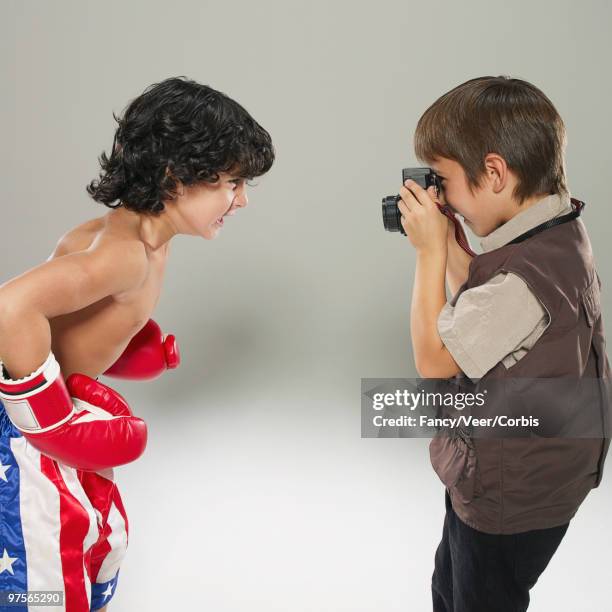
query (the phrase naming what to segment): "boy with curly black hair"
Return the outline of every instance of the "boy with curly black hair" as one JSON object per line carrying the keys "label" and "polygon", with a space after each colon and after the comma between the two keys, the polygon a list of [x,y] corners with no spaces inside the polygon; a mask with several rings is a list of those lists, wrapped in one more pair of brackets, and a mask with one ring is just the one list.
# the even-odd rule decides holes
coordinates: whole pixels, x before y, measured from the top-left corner
{"label": "boy with curly black hair", "polygon": [[150,317],[159,297],[171,238],[181,233],[214,239],[228,216],[247,205],[247,180],[267,173],[274,161],[274,151],[270,136],[236,101],[209,87],[180,76],[152,85],[131,103],[119,119],[110,156],[101,154],[102,173],[86,187],[91,197],[113,209],[66,232],[47,261],[0,286],[0,479],[0,524],[8,527],[0,532],[1,553],[0,590],[23,593],[39,590],[61,592],[66,608],[81,612],[103,609],[114,593],[127,543],[127,519],[111,468],[137,459],[146,446],[146,427],[117,392],[96,380],[100,374],[136,379],[151,378],[178,364],[179,356],[172,337],[165,337]]}

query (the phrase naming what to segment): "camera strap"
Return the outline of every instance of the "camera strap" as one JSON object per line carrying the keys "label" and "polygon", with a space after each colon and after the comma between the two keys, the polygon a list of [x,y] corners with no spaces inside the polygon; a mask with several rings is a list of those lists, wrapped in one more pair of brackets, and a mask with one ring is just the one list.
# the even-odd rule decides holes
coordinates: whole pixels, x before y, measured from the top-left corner
{"label": "camera strap", "polygon": [[[549,220],[531,229],[515,238],[506,244],[512,244],[519,243],[547,229],[573,220],[580,215],[586,203],[574,198],[569,198],[574,208],[572,212]],[[448,208],[447,206],[438,205],[439,210],[449,218],[454,223],[455,229],[455,239],[462,249],[474,258],[477,254],[470,247],[460,222]]]}
{"label": "camera strap", "polygon": [[571,197],[570,201],[574,208],[572,212],[549,220],[531,229],[508,242],[507,244],[514,244],[519,243],[547,229],[573,220],[579,217],[586,203]]}
{"label": "camera strap", "polygon": [[439,211],[453,221],[455,233],[455,239],[461,248],[472,257],[474,257],[478,254],[471,249],[463,228],[460,222],[452,211],[445,205],[437,204]]}

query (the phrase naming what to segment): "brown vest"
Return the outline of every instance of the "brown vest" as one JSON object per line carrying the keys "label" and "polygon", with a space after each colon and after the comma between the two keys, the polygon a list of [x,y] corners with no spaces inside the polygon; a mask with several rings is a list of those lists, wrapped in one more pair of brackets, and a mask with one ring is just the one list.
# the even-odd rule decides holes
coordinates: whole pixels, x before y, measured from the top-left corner
{"label": "brown vest", "polygon": [[[430,451],[432,465],[449,492],[454,510],[462,521],[477,530],[494,534],[508,534],[557,526],[569,522],[590,490],[598,486],[602,477],[604,461],[610,444],[610,438],[467,438],[460,436],[436,436],[431,440]],[[517,362],[507,369],[501,361],[483,376],[477,384],[495,379],[524,378],[610,378],[612,373],[605,349],[605,339],[600,307],[600,280],[595,269],[590,242],[583,221],[578,217],[562,224],[546,228],[524,239],[478,255],[471,261],[468,278],[450,302],[454,306],[463,291],[483,284],[500,272],[512,272],[523,279],[549,312],[550,323],[533,347]],[[470,381],[462,372],[455,378]],[[583,204],[572,199],[575,208]]]}

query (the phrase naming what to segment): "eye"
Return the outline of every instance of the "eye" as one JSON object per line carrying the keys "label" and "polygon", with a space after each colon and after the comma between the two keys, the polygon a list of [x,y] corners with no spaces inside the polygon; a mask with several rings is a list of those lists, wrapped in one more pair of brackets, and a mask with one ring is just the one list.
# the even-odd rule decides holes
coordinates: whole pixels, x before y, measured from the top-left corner
{"label": "eye", "polygon": [[244,185],[253,187],[256,183],[253,183],[253,179],[249,177],[240,177],[242,178],[231,179],[229,182],[233,184],[232,190],[234,190],[239,186]]}

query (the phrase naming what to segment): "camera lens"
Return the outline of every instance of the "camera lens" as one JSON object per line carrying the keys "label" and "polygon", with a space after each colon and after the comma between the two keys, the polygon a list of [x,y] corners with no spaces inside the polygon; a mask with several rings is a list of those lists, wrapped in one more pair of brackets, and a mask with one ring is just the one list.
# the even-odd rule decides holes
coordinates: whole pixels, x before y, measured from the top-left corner
{"label": "camera lens", "polygon": [[404,235],[406,235],[401,222],[401,214],[398,206],[398,202],[400,199],[400,195],[390,195],[382,198],[382,212],[384,228],[388,231],[393,232],[400,232]]}

